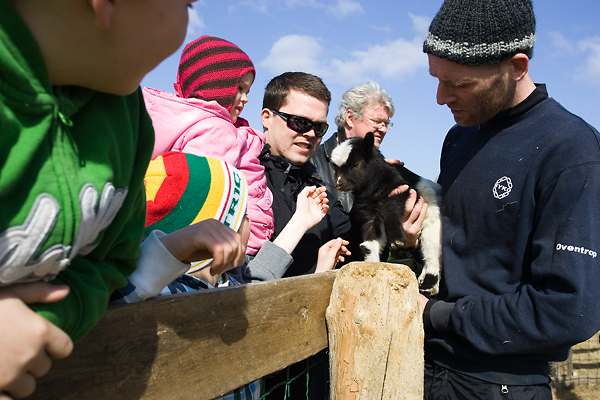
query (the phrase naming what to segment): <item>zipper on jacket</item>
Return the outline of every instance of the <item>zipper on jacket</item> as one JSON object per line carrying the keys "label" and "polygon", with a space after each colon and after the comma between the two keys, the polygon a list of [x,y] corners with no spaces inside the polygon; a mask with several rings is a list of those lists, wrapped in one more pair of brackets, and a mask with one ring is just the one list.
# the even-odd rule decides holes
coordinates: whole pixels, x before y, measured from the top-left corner
{"label": "zipper on jacket", "polygon": [[79,194],[77,189],[73,165],[69,162],[73,158],[72,152],[67,149],[74,145],[72,138],[71,129],[75,123],[61,111],[61,103],[60,98],[56,97],[56,128],[53,136],[51,145],[53,149],[51,157],[54,168],[57,174],[56,178],[58,185],[57,197],[60,193],[61,198],[56,197],[61,205],[61,210],[59,218],[62,218],[63,226],[62,238],[63,243],[70,242],[75,243],[77,236],[80,216],[78,208],[79,204],[75,204],[72,200],[78,198]]}
{"label": "zipper on jacket", "polygon": [[59,110],[58,109],[57,113],[60,120],[63,124],[69,127],[71,127],[73,126],[73,122]]}

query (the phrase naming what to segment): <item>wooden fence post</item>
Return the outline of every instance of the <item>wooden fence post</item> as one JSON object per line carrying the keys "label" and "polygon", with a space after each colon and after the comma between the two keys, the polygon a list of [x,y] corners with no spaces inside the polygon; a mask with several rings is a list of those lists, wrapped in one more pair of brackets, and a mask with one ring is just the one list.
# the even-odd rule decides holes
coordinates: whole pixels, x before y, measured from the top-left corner
{"label": "wooden fence post", "polygon": [[418,287],[415,275],[408,267],[399,264],[356,262],[345,266],[339,271],[333,286],[330,303],[326,313],[329,340],[331,399],[355,400],[388,399],[395,400],[406,399],[419,400],[423,398],[423,372],[424,368],[423,343],[424,337]]}

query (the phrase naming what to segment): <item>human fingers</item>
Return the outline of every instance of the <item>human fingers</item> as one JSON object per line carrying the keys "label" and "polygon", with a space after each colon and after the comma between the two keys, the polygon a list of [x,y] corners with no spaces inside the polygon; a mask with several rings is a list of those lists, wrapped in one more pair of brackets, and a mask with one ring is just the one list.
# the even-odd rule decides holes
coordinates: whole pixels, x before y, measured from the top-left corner
{"label": "human fingers", "polygon": [[318,207],[322,207],[329,204],[329,200],[327,197],[323,197],[319,196],[319,197],[310,199],[311,204]]}
{"label": "human fingers", "polygon": [[2,359],[0,366],[0,388],[7,396],[18,397],[25,397],[32,393],[35,388],[35,377],[40,377],[46,374],[50,368],[52,358],[64,358],[71,353],[73,346],[72,342],[68,335],[50,322],[33,311],[19,298],[13,297],[0,300],[0,336],[3,340],[0,344],[0,355]]}
{"label": "human fingers", "polygon": [[320,247],[318,253],[317,266],[315,272],[319,273],[331,270],[334,268],[337,263],[337,252],[341,244],[341,238],[337,238],[329,241]]}
{"label": "human fingers", "polygon": [[[73,343],[71,338],[62,330],[47,320],[48,330],[47,336],[48,338],[45,350],[48,356],[53,359],[63,359],[70,355],[73,349]],[[48,371],[51,365],[47,365],[47,370],[44,362],[40,360],[40,365],[36,366],[36,368],[31,370],[35,377],[39,377],[45,375]]]}
{"label": "human fingers", "polygon": [[420,227],[422,224],[426,215],[428,208],[428,203],[424,201],[423,200],[423,204],[419,213],[419,215],[415,223],[417,225]]}
{"label": "human fingers", "polygon": [[398,187],[393,190],[392,191],[388,196],[389,197],[400,194],[404,192],[409,189],[409,186],[406,184]]}
{"label": "human fingers", "polygon": [[11,382],[4,386],[3,391],[3,395],[7,397],[0,397],[0,399],[7,398],[5,399],[22,398],[29,396],[34,392],[36,387],[36,383],[35,379],[31,374],[27,372],[23,372],[14,378]]}
{"label": "human fingers", "polygon": [[421,231],[422,226],[427,210],[428,205],[421,196],[410,213],[402,223],[406,238],[404,245],[404,248],[413,248],[417,246]]}
{"label": "human fingers", "polygon": [[314,194],[316,190],[316,186],[307,186],[302,189],[298,195],[299,196],[308,198],[309,197],[313,197],[314,199],[315,194]]}
{"label": "human fingers", "polygon": [[[415,207],[420,199],[417,193],[414,189],[410,189],[409,193],[409,197],[407,199],[405,203],[405,207],[404,220],[407,220],[409,217],[415,210]],[[418,212],[420,208],[420,204],[418,210],[416,210]]]}
{"label": "human fingers", "polygon": [[345,261],[345,257],[343,256],[348,256],[352,254],[349,251],[345,250],[345,253],[342,247],[337,255],[337,261],[335,265],[337,265],[337,262],[343,262]]}
{"label": "human fingers", "polygon": [[20,298],[25,304],[42,303],[48,303],[60,301],[68,295],[69,291],[69,287],[66,285],[54,285],[39,281],[41,282],[22,283],[0,288],[0,298],[13,297]]}
{"label": "human fingers", "polygon": [[1,392],[0,393],[0,400],[14,400],[6,394],[7,393]]}
{"label": "human fingers", "polygon": [[327,193],[325,185],[320,187],[316,188],[315,193],[317,193],[318,196],[323,197],[327,197]]}
{"label": "human fingers", "polygon": [[323,187],[321,187],[317,189],[314,194],[315,194],[313,198],[317,201],[322,202],[326,201],[328,202],[329,201],[327,195],[326,189]]}
{"label": "human fingers", "polygon": [[208,248],[207,241],[211,240],[212,233],[214,224],[212,222],[217,222],[219,221],[208,219],[180,229],[170,233],[160,238],[160,241],[175,258],[182,262],[192,262],[204,260],[213,257]]}
{"label": "human fingers", "polygon": [[43,376],[48,373],[51,367],[52,362],[50,357],[44,352],[40,352],[30,363],[28,367],[28,372],[35,378],[39,378]]}
{"label": "human fingers", "polygon": [[342,240],[338,242],[339,246],[335,255],[335,258],[334,269],[338,262],[342,262],[346,261],[344,256],[350,256],[351,252],[345,247],[350,243],[346,240]]}
{"label": "human fingers", "polygon": [[329,241],[320,247],[319,251],[323,254],[331,253],[333,252],[337,252],[340,247],[341,247],[342,243],[342,239],[340,238],[336,238]]}
{"label": "human fingers", "polygon": [[429,299],[423,295],[421,294],[419,294],[420,298],[420,303],[422,312],[424,312],[426,306]]}
{"label": "human fingers", "polygon": [[340,248],[339,252],[347,256],[351,255],[351,252],[348,250],[346,246],[348,246],[349,242],[345,240],[342,241],[342,245]]}
{"label": "human fingers", "polygon": [[385,159],[386,162],[391,165],[395,165],[404,166],[405,163],[398,160],[392,159]]}
{"label": "human fingers", "polygon": [[229,268],[240,249],[241,245],[241,235],[231,229],[215,219],[208,219],[181,229],[161,238],[161,241],[176,258],[183,262],[192,262],[214,258],[209,271],[216,273],[223,271]]}
{"label": "human fingers", "polygon": [[217,257],[227,254],[228,255],[239,247],[241,243],[241,235],[229,227],[216,220],[210,220],[210,225],[209,230],[205,231],[206,235],[199,236],[199,240],[204,240],[206,244],[198,243],[197,247],[200,248],[206,247],[214,257],[216,252]]}
{"label": "human fingers", "polygon": [[423,197],[417,196],[415,191],[414,196],[411,190],[411,195],[407,201],[405,211],[403,218],[403,222],[407,222],[410,224],[414,224],[419,218],[422,213],[423,215],[423,209],[426,203]]}
{"label": "human fingers", "polygon": [[240,253],[242,248],[241,239],[241,235],[234,232],[236,234],[234,237],[230,237],[226,240],[219,240],[212,246],[213,261],[210,267],[210,271],[211,275],[216,276],[221,274],[224,272],[237,266],[237,262],[240,258]]}

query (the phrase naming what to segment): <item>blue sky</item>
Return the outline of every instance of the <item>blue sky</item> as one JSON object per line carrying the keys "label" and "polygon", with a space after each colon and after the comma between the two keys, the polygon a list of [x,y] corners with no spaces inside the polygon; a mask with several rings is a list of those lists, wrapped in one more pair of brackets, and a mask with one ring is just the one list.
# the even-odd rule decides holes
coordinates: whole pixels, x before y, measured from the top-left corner
{"label": "blue sky", "polygon": [[[443,0],[406,0],[400,1],[358,0],[264,0],[218,1],[203,0],[193,3],[185,44],[202,35],[213,35],[233,42],[245,51],[253,61],[257,70],[257,76],[249,96],[249,101],[241,116],[249,121],[253,128],[262,129],[259,119],[264,88],[271,78],[287,71],[304,71],[320,76],[333,94],[328,118],[330,128],[325,139],[335,132],[334,119],[341,95],[351,87],[373,79],[391,95],[397,112],[392,119],[393,124],[380,148],[386,157],[403,160],[408,168],[430,179],[435,179],[439,171],[439,158],[442,141],[454,122],[448,107],[436,105],[435,97],[437,82],[428,73],[427,57],[422,53],[422,42],[428,26],[441,5]],[[600,130],[600,0],[533,0],[537,21],[537,40],[530,66],[530,74],[535,82],[547,83],[549,94],[569,110]],[[141,85],[172,92],[182,47],[146,76]]]}

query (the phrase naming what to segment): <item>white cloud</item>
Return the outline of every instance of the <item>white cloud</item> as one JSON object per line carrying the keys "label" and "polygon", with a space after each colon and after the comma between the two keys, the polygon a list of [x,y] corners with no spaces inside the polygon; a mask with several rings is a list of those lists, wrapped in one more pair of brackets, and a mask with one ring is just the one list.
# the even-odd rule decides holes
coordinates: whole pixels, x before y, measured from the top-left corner
{"label": "white cloud", "polygon": [[424,37],[425,37],[426,34],[429,28],[431,22],[431,18],[430,17],[414,15],[412,13],[408,13],[412,21],[414,29],[417,32]]}
{"label": "white cloud", "polygon": [[[239,4],[253,9],[262,14],[269,15],[269,9],[276,6],[271,2],[269,0],[242,0]],[[324,5],[320,4],[317,0],[283,0],[282,2],[285,7],[290,8],[303,7],[324,8]],[[228,12],[231,13],[237,10],[237,5],[235,6],[228,6]]]}
{"label": "white cloud", "polygon": [[575,81],[582,82],[593,85],[600,86],[600,53],[600,36],[596,36],[580,40],[576,43],[570,41],[559,32],[549,32],[552,40],[553,50],[551,57],[555,57],[567,58],[577,65],[575,72],[572,76]]}
{"label": "white cloud", "polygon": [[319,39],[311,36],[289,35],[281,38],[273,45],[268,57],[259,64],[275,74],[287,71],[304,71],[320,76],[329,81],[343,83],[383,78],[400,81],[413,74],[421,67],[427,67],[427,59],[422,51],[422,38],[416,38],[411,41],[401,39],[383,44],[374,45],[365,50],[353,51],[346,60],[324,58],[325,51]]}
{"label": "white cloud", "polygon": [[328,12],[333,14],[340,19],[352,14],[359,14],[364,13],[364,9],[358,1],[350,0],[338,0],[336,4],[328,7]]}
{"label": "white cloud", "polygon": [[188,28],[187,26],[186,42],[190,40],[187,39],[193,40],[202,34],[202,32],[206,30],[206,26],[204,22],[203,17],[198,13],[196,9],[190,9],[188,13],[189,17]]}
{"label": "white cloud", "polygon": [[577,52],[577,48],[559,32],[555,31],[551,31],[553,32],[549,32],[554,50],[552,56],[555,57],[561,57],[567,55],[573,55]]}
{"label": "white cloud", "polygon": [[393,30],[393,28],[389,25],[382,26],[376,25],[378,26],[372,25],[368,27],[369,28],[376,31],[379,31],[387,33],[391,33]]}
{"label": "white cloud", "polygon": [[590,83],[594,85],[600,86],[600,36],[595,37],[580,41],[577,48],[587,56],[585,63],[576,70],[576,79]]}
{"label": "white cloud", "polygon": [[317,75],[322,75],[324,72],[321,67],[321,62],[324,49],[317,38],[311,36],[301,35],[289,35],[283,37],[274,43],[266,59],[259,64],[273,73],[280,73],[288,71],[302,71],[311,73]]}
{"label": "white cloud", "polygon": [[363,51],[356,51],[352,53],[352,59],[346,61],[334,60],[331,63],[334,73],[330,78],[339,81],[349,81],[365,80],[369,78],[373,79],[384,78],[399,81],[416,72],[418,68],[427,66],[427,59],[422,50],[422,38],[416,38],[409,42],[402,38],[382,45],[374,45]]}
{"label": "white cloud", "polygon": [[300,6],[305,7],[323,8],[323,4],[322,6],[318,1],[314,0],[286,0],[284,1],[285,5],[289,8],[292,8]]}
{"label": "white cloud", "polygon": [[[240,4],[254,9],[260,13],[264,14],[268,14],[268,0],[245,0],[240,3]],[[231,6],[230,6],[228,10],[230,14],[233,10]]]}

